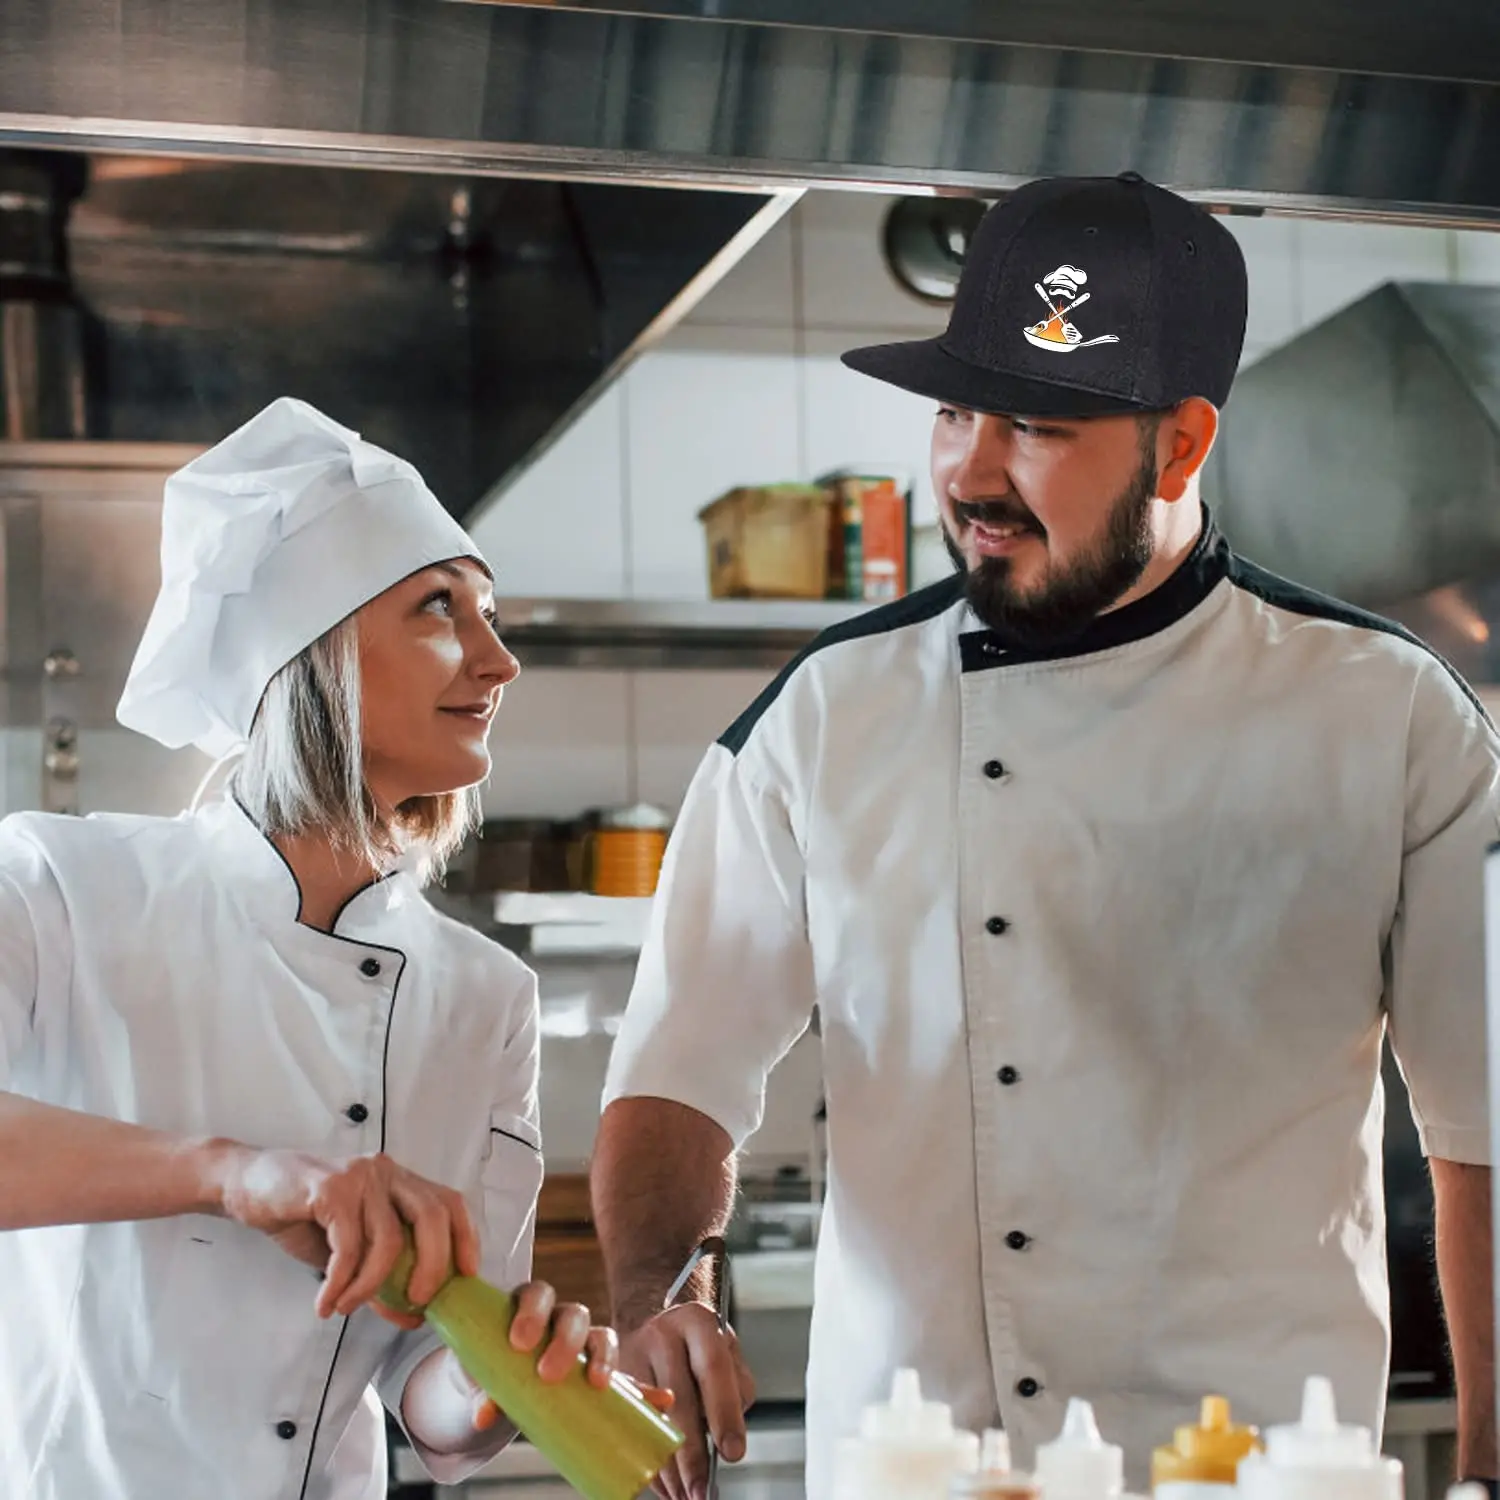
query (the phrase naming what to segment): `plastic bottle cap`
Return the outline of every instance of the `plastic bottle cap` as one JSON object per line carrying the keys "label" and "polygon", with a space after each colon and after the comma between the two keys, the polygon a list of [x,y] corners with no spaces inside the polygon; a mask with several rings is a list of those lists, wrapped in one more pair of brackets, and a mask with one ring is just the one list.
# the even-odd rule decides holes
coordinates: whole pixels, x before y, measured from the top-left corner
{"label": "plastic bottle cap", "polygon": [[1372,1465],[1377,1459],[1369,1428],[1338,1423],[1333,1387],[1329,1379],[1319,1376],[1309,1376],[1305,1383],[1300,1423],[1272,1427],[1267,1430],[1265,1440],[1267,1458],[1274,1466],[1357,1468]]}
{"label": "plastic bottle cap", "polygon": [[973,1472],[979,1444],[975,1433],[954,1428],[948,1404],[923,1400],[918,1374],[910,1368],[896,1371],[889,1402],[865,1407],[858,1436],[841,1439],[837,1446],[832,1500],[943,1500],[955,1475]]}
{"label": "plastic bottle cap", "polygon": [[1104,1442],[1098,1430],[1091,1403],[1074,1397],[1069,1403],[1061,1433],[1053,1442],[1040,1445],[1037,1450],[1036,1473],[1044,1494],[1050,1496],[1083,1496],[1106,1497],[1119,1495],[1122,1487],[1123,1464],[1121,1447]]}
{"label": "plastic bottle cap", "polygon": [[1152,1456],[1152,1486],[1173,1482],[1234,1483],[1239,1462],[1260,1444],[1254,1427],[1236,1425],[1232,1422],[1229,1402],[1221,1396],[1209,1395],[1203,1399],[1199,1424],[1176,1428],[1173,1445],[1157,1448]]}
{"label": "plastic bottle cap", "polygon": [[1265,1453],[1249,1453],[1238,1467],[1237,1486],[1241,1500],[1401,1500],[1403,1472],[1399,1461],[1377,1454],[1369,1429],[1338,1423],[1331,1382],[1321,1377],[1310,1377],[1305,1384],[1301,1422],[1267,1429]]}
{"label": "plastic bottle cap", "polygon": [[903,1367],[894,1374],[890,1403],[868,1405],[861,1416],[861,1437],[886,1443],[923,1445],[946,1442],[954,1436],[951,1408],[946,1403],[925,1401],[922,1396],[918,1371]]}

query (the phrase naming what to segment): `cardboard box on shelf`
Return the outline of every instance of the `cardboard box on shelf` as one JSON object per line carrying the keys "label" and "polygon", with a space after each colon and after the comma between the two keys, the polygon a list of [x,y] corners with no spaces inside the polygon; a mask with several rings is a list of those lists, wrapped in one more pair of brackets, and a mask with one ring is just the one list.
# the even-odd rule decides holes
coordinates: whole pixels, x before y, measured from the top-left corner
{"label": "cardboard box on shelf", "polygon": [[739,487],[718,498],[698,514],[704,527],[708,558],[710,593],[713,598],[823,598],[827,596],[829,495],[823,487],[800,484],[775,484],[756,487]]}

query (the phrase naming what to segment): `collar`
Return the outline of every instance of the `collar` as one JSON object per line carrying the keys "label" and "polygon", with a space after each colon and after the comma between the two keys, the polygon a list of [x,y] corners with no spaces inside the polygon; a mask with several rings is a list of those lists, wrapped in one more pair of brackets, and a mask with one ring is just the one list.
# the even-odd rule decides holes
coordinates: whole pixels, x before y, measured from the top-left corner
{"label": "collar", "polygon": [[1063,643],[1042,649],[1010,644],[1001,633],[983,628],[962,633],[959,638],[962,670],[967,673],[1006,666],[1075,658],[1117,648],[1156,635],[1195,610],[1230,572],[1233,554],[1205,505],[1202,529],[1192,551],[1163,583],[1139,600],[1096,617],[1081,634]]}
{"label": "collar", "polygon": [[[191,815],[222,859],[227,884],[261,925],[273,928],[297,927],[301,907],[301,892],[293,872],[284,857],[231,793]],[[399,869],[358,889],[338,912],[331,935],[308,928],[298,929],[320,937],[350,937],[356,932],[370,933],[411,900],[411,878]]]}

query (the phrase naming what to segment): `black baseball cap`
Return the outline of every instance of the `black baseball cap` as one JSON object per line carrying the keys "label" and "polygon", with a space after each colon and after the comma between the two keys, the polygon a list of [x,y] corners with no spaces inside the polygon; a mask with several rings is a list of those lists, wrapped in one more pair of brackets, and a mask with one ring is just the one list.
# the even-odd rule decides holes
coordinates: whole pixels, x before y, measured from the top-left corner
{"label": "black baseball cap", "polygon": [[1008,415],[1075,417],[1164,409],[1195,395],[1223,407],[1237,370],[1246,323],[1247,283],[1244,258],[1234,237],[1210,213],[1131,172],[1116,178],[1038,180],[1015,191],[986,212],[969,246],[946,333],[936,338],[858,348],[842,356],[848,367],[909,391],[964,408]]}

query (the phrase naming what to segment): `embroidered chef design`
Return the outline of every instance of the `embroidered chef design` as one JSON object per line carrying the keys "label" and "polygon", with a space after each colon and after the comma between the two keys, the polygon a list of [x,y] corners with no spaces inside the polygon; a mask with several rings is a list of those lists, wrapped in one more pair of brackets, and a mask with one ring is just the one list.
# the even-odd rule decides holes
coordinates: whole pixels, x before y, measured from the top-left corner
{"label": "embroidered chef design", "polygon": [[1050,316],[1023,330],[1024,336],[1035,347],[1056,353],[1070,353],[1081,348],[1118,342],[1116,335],[1106,334],[1086,340],[1069,319],[1072,313],[1089,301],[1090,293],[1079,291],[1088,280],[1085,271],[1070,265],[1062,265],[1033,286],[1046,305]]}

